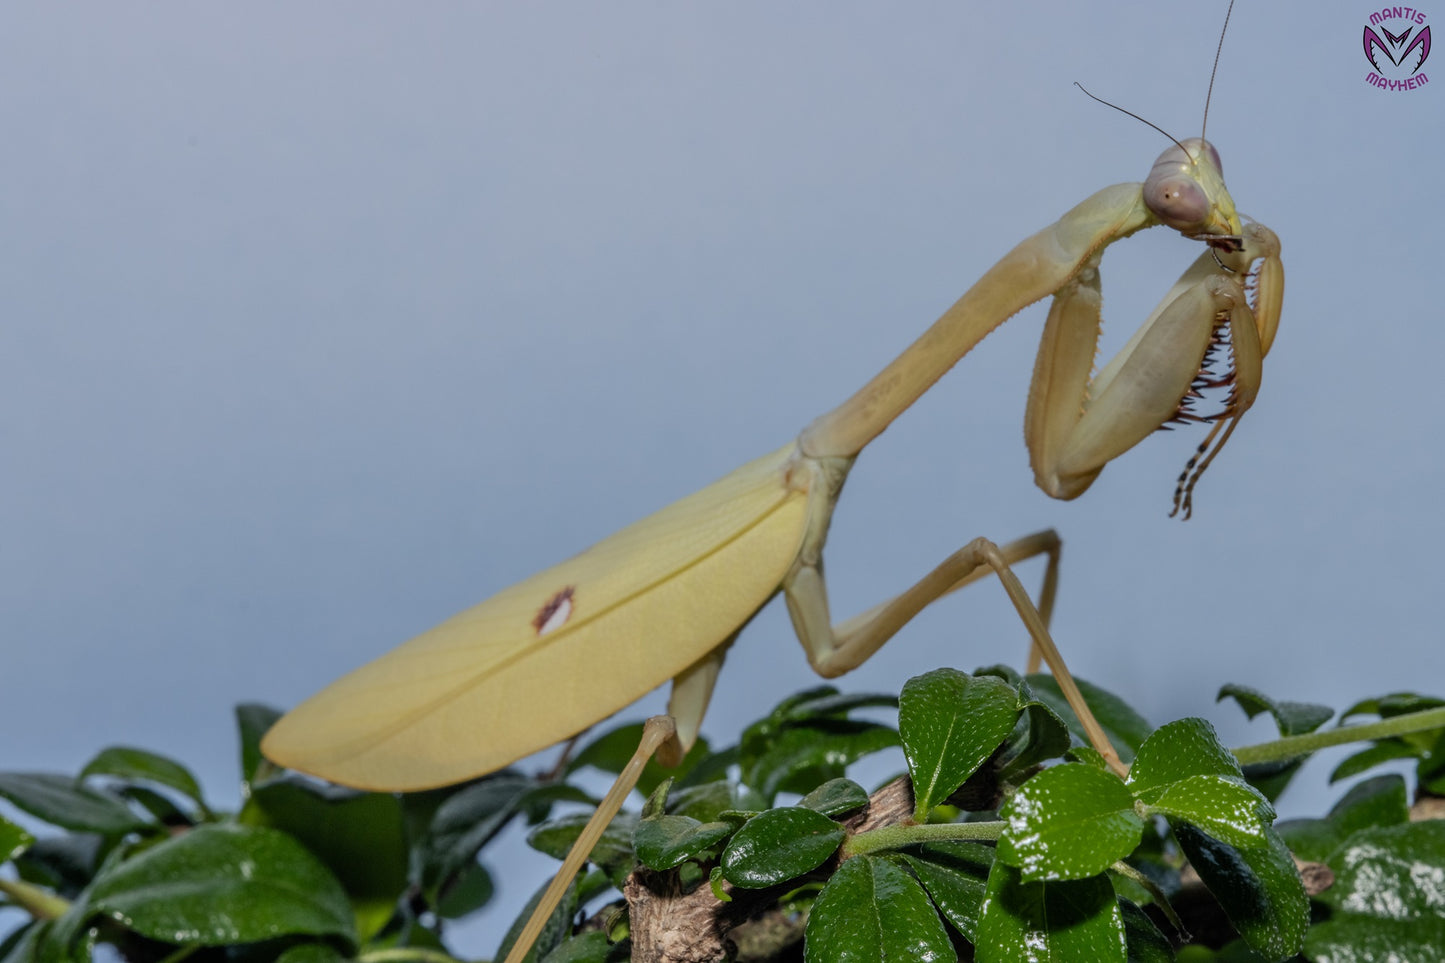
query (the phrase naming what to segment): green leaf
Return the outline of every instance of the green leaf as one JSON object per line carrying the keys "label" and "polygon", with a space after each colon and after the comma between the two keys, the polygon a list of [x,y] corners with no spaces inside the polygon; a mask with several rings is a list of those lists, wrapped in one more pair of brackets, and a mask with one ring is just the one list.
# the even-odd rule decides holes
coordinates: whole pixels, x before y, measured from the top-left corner
{"label": "green leaf", "polygon": [[644,802],[639,818],[644,820],[661,815],[666,812],[667,801],[672,785],[672,780],[669,778],[658,784]]}
{"label": "green leaf", "polygon": [[1267,832],[1268,845],[1241,849],[1212,838],[1186,823],[1173,824],[1175,836],[1185,854],[1236,929],[1254,951],[1272,960],[1282,961],[1298,953],[1302,946],[1309,919],[1308,899],[1288,849],[1273,829]]}
{"label": "green leaf", "polygon": [[[619,726],[598,736],[577,752],[568,763],[566,771],[569,775],[588,765],[614,775],[620,773],[641,743],[644,722],[636,722]],[[649,761],[637,781],[636,788],[643,796],[649,796],[664,779],[682,781],[699,762],[711,753],[707,739],[699,738],[678,766],[666,769],[654,761]]]}
{"label": "green leaf", "polygon": [[1006,826],[998,842],[998,859],[1021,870],[1024,881],[1077,879],[1094,876],[1131,852],[1141,841],[1144,822],[1134,807],[1134,797],[1116,775],[1083,763],[1069,763],[1046,769],[1025,783],[999,811]]}
{"label": "green leaf", "polygon": [[275,963],[342,963],[348,958],[328,943],[320,942],[293,945],[276,957]]}
{"label": "green leaf", "polygon": [[1064,754],[1064,760],[1068,762],[1074,762],[1086,764],[1102,771],[1107,771],[1109,767],[1108,762],[1098,750],[1091,746],[1072,746]]}
{"label": "green leaf", "polygon": [[[639,821],[634,814],[624,812],[616,816],[602,834],[589,857],[590,861],[604,869],[620,890],[635,861],[632,839]],[[591,813],[576,813],[553,820],[536,827],[528,834],[527,841],[532,847],[559,860],[564,858],[590,818]]]}
{"label": "green leaf", "polygon": [[706,783],[674,790],[669,799],[669,810],[675,814],[686,815],[703,822],[716,822],[722,813],[734,808],[736,802],[732,785],[725,780]]}
{"label": "green leaf", "polygon": [[899,700],[893,695],[882,693],[839,693],[830,686],[822,686],[801,694],[800,698],[781,702],[775,713],[780,720],[809,722],[845,718],[855,709],[870,708],[897,708]]}
{"label": "green leaf", "polygon": [[204,813],[206,808],[198,782],[190,771],[183,765],[166,757],[138,748],[115,746],[100,751],[81,771],[81,778],[96,775],[109,776],[132,781],[148,781],[176,790],[195,802]]}
{"label": "green leaf", "polygon": [[1398,692],[1381,697],[1363,700],[1354,704],[1343,712],[1340,717],[1340,725],[1355,715],[1377,715],[1384,719],[1437,707],[1445,706],[1445,700],[1412,692]]}
{"label": "green leaf", "polygon": [[989,873],[995,854],[993,847],[966,841],[938,841],[898,854],[914,872],[945,919],[970,942],[976,942],[977,923]]}
{"label": "green leaf", "polygon": [[1288,736],[1312,732],[1335,715],[1332,709],[1324,705],[1272,699],[1259,690],[1239,684],[1226,684],[1219,691],[1216,702],[1233,697],[1250,719],[1263,712],[1268,712],[1274,717],[1280,736]]}
{"label": "green leaf", "polygon": [[915,820],[921,822],[987,760],[1013,730],[1019,716],[1017,691],[1001,680],[990,676],[973,677],[954,669],[942,668],[908,680],[903,689],[899,704],[899,730],[915,792]]}
{"label": "green leaf", "polygon": [[978,963],[1083,963],[1126,963],[1127,945],[1123,914],[1108,878],[1102,875],[1076,880],[1024,882],[1017,869],[996,860],[988,881],[975,944]]}
{"label": "green leaf", "polygon": [[737,886],[751,889],[762,888],[789,880],[815,869],[835,853],[846,835],[841,826],[822,814],[802,807],[786,807],[763,812],[752,818],[736,833],[723,853],[720,864],[725,878]]}
{"label": "green leaf", "polygon": [[364,938],[369,938],[387,922],[408,883],[408,847],[399,799],[393,794],[366,793],[286,779],[257,786],[251,796],[251,816],[264,818],[264,824],[286,833],[301,844],[341,880],[352,902]]}
{"label": "green leaf", "polygon": [[289,836],[276,830],[213,823],[169,839],[100,874],[90,892],[91,909],[146,937],[171,943],[215,946],[297,935],[338,936],[354,946],[357,938],[350,905],[340,884],[327,868]]}
{"label": "green leaf", "polygon": [[149,828],[149,824],[142,820],[119,799],[107,791],[82,785],[76,780],[60,774],[0,772],[0,795],[22,810],[44,821],[67,829],[94,832],[106,835],[120,835]]}
{"label": "green leaf", "polygon": [[495,894],[495,885],[488,870],[479,863],[474,862],[457,871],[448,883],[441,887],[433,903],[434,912],[443,919],[461,919],[489,903]]}
{"label": "green leaf", "polygon": [[1022,719],[1004,753],[1003,774],[1007,778],[1021,774],[1044,761],[1062,756],[1070,748],[1071,738],[1068,726],[1063,719],[1046,704],[1032,698],[1032,689],[1025,684],[1025,691],[1030,695],[1022,706]]}
{"label": "green leaf", "polygon": [[613,948],[604,932],[593,930],[569,939],[562,943],[543,957],[542,963],[606,963]]}
{"label": "green leaf", "polygon": [[74,898],[88,886],[106,856],[116,843],[116,838],[87,833],[73,833],[39,838],[22,854],[15,858],[15,864],[21,879],[53,889],[62,897]]}
{"label": "green leaf", "polygon": [[19,855],[32,845],[35,841],[35,837],[18,825],[0,816],[0,864],[7,862]]}
{"label": "green leaf", "polygon": [[435,810],[426,829],[424,852],[425,868],[422,875],[423,885],[432,889],[442,885],[455,873],[473,863],[479,851],[505,827],[544,787],[534,779],[503,771],[480,779],[448,796]]}
{"label": "green leaf", "polygon": [[845,861],[829,880],[814,903],[806,928],[804,956],[805,963],[883,961],[950,961],[958,959],[943,925],[920,884],[906,871],[888,859],[864,855]]}
{"label": "green leaf", "polygon": [[862,786],[846,778],[836,778],[828,781],[802,798],[798,805],[832,817],[856,810],[868,804],[869,796]]}
{"label": "green leaf", "polygon": [[[523,957],[524,963],[535,963],[563,943],[572,930],[571,921],[579,906],[579,883],[575,878],[567,888],[530,949]],[[551,881],[549,880],[539,887],[509,927],[494,957],[495,960],[505,960],[535,910]]]}
{"label": "green leaf", "polygon": [[1175,957],[1172,945],[1150,918],[1139,906],[1128,900],[1120,899],[1119,903],[1126,933],[1128,963],[1174,963]]}
{"label": "green leaf", "polygon": [[863,721],[824,719],[808,725],[792,725],[777,731],[765,739],[745,735],[745,750],[741,768],[743,782],[758,792],[769,805],[780,791],[804,792],[810,791],[827,780],[844,776],[846,767],[866,755],[898,745],[898,734],[888,726]]}
{"label": "green leaf", "polygon": [[251,786],[273,777],[283,771],[264,757],[259,748],[261,740],[265,734],[283,714],[272,707],[255,703],[244,703],[236,705],[235,710],[241,753],[241,776],[243,797],[247,795]]}
{"label": "green leaf", "polygon": [[1354,833],[1368,828],[1401,824],[1410,820],[1405,780],[1397,774],[1390,774],[1359,782],[1335,804],[1325,818],[1293,820],[1280,824],[1276,827],[1293,852],[1302,859],[1325,863],[1337,848]]}
{"label": "green leaf", "polygon": [[733,832],[733,825],[723,822],[703,823],[688,816],[664,814],[639,820],[634,834],[633,844],[637,859],[649,868],[658,871],[671,869],[688,860],[700,860]]}
{"label": "green leaf", "polygon": [[[1152,729],[1149,723],[1118,696],[1077,677],[1076,682],[1087,703],[1124,762],[1129,763]],[[1036,696],[1066,722],[1071,732],[1083,742],[1087,742],[1086,734],[1052,676],[1044,674],[1034,674],[1026,678]]]}
{"label": "green leaf", "polygon": [[1432,820],[1366,829],[1356,833],[1329,860],[1336,874],[1334,886],[1316,897],[1331,908],[1331,917],[1312,928],[1305,945],[1311,957],[1328,961],[1439,960],[1445,932],[1445,821]]}
{"label": "green leaf", "polygon": [[1168,723],[1154,731],[1138,749],[1138,756],[1130,769],[1128,785],[1142,801],[1152,803],[1173,784],[1197,775],[1223,775],[1242,780],[1242,773],[1235,757],[1221,744],[1213,727],[1204,719],[1186,718]]}
{"label": "green leaf", "polygon": [[1192,824],[1211,836],[1238,848],[1244,848],[1267,845],[1266,833],[1275,813],[1258,791],[1239,778],[1219,775],[1195,775],[1174,783],[1160,793],[1150,809],[1173,819],[1179,819]]}
{"label": "green leaf", "polygon": [[1417,749],[1404,741],[1393,739],[1379,740],[1366,748],[1347,757],[1336,766],[1329,776],[1329,781],[1333,783],[1352,777],[1377,766],[1402,758],[1415,758],[1419,754]]}
{"label": "green leaf", "polygon": [[1308,757],[1303,755],[1284,760],[1254,763],[1242,766],[1244,777],[1247,782],[1261,792],[1265,799],[1272,803],[1277,800],[1301,768]]}

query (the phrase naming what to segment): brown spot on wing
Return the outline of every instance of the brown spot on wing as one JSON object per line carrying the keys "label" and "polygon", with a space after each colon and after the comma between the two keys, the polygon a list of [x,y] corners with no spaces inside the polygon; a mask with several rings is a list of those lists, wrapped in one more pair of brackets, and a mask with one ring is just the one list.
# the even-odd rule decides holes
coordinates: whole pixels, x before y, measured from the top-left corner
{"label": "brown spot on wing", "polygon": [[538,610],[531,623],[539,637],[563,626],[571,616],[575,591],[575,586],[566,586],[555,594]]}

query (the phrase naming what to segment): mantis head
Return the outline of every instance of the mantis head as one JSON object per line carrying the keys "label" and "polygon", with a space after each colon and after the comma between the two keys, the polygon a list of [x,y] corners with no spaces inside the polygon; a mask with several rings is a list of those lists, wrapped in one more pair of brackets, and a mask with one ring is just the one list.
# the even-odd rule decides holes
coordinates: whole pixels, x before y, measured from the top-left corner
{"label": "mantis head", "polygon": [[1202,138],[1191,138],[1167,148],[1156,160],[1143,188],[1144,203],[1158,220],[1187,237],[1202,240],[1221,250],[1236,251],[1240,249],[1242,232],[1240,219],[1224,181],[1219,154],[1212,144]]}

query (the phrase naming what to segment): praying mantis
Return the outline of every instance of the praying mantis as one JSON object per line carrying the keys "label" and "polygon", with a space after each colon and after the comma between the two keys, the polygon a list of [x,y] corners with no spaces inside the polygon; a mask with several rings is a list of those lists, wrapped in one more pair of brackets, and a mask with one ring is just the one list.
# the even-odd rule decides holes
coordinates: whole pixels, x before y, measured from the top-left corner
{"label": "praying mantis", "polygon": [[[1053,498],[1072,499],[1085,492],[1109,462],[1170,422],[1207,423],[1208,433],[1179,481],[1175,507],[1188,516],[1196,483],[1254,402],[1281,313],[1284,280],[1278,240],[1265,226],[1243,222],[1224,183],[1219,155],[1201,135],[1165,149],[1144,182],[1105,187],[1012,249],[909,347],[842,404],[811,422],[795,439],[570,559],[511,587],[350,674],[288,713],[265,737],[262,751],[279,764],[364,790],[409,791],[451,784],[489,772],[577,733],[671,679],[668,720],[650,720],[643,743],[565,862],[554,887],[566,885],[654,752],[663,763],[678,761],[696,737],[727,651],[754,613],[781,593],[812,669],[829,679],[859,666],[931,602],[989,573],[999,577],[1041,657],[1052,668],[1096,748],[1118,769],[1120,760],[1082,700],[1048,632],[1060,543],[1050,530],[1000,545],[983,538],[970,541],[901,593],[843,622],[833,622],[822,563],[830,521],[849,471],[862,450],[995,328],[1035,301],[1052,296],[1025,408],[1025,439],[1036,484]],[[1153,225],[1168,227],[1206,247],[1112,361],[1094,371],[1100,331],[1100,260],[1107,246]],[[1037,605],[1014,575],[1012,565],[1042,554],[1049,563]],[[532,922],[546,920],[548,896]],[[524,952],[536,931],[516,942]]]}

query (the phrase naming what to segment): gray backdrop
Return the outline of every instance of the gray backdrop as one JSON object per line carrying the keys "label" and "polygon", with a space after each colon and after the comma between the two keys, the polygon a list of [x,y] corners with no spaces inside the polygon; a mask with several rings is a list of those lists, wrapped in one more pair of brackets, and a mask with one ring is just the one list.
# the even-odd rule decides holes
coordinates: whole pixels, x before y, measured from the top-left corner
{"label": "gray backdrop", "polygon": [[[232,704],[249,699],[287,707],[365,659],[780,444],[888,361],[1005,250],[1106,183],[1142,179],[1165,139],[1074,90],[1075,79],[1182,136],[1195,135],[1224,5],[1080,4],[550,4],[34,4],[0,16],[0,262],[5,308],[0,330],[0,606],[4,631],[3,768],[73,771],[105,744],[136,744],[193,764],[218,805],[236,798]],[[1237,744],[1271,734],[1211,700],[1226,680],[1334,705],[1397,689],[1443,690],[1435,614],[1440,499],[1440,84],[1393,95],[1368,87],[1360,40],[1368,5],[1242,3],[1226,40],[1209,127],[1239,207],[1282,235],[1289,283],[1285,315],[1257,405],[1200,487],[1193,522],[1166,517],[1175,477],[1200,433],[1161,435],[1121,458],[1079,502],[1055,503],[1033,488],[1021,439],[1022,409],[1043,313],[1036,307],[991,337],[860,459],[839,509],[828,554],[835,608],[844,616],[902,587],[973,535],[1008,538],[1052,524],[1067,537],[1056,634],[1079,674],[1120,691],[1155,721],[1205,713]],[[935,665],[1022,661],[1026,637],[994,584],[940,603],[843,685],[885,690]],[[724,739],[785,693],[815,683],[777,605],[755,621],[726,666],[707,730]],[[1198,249],[1158,229],[1117,246],[1103,265],[1111,347],[1120,344]],[[549,864],[540,860],[461,944],[481,955]],[[1320,761],[1282,809],[1312,812],[1326,800]]]}

